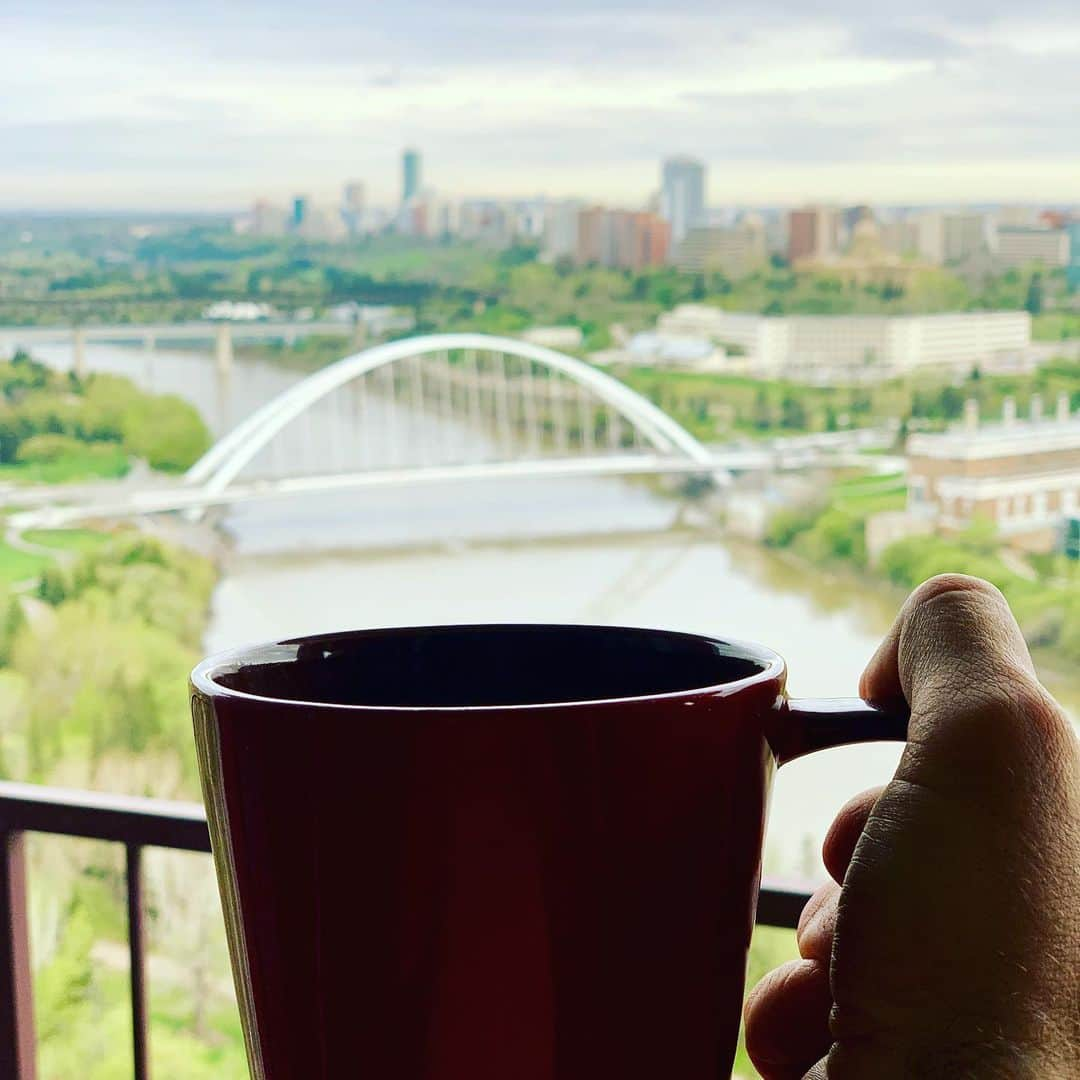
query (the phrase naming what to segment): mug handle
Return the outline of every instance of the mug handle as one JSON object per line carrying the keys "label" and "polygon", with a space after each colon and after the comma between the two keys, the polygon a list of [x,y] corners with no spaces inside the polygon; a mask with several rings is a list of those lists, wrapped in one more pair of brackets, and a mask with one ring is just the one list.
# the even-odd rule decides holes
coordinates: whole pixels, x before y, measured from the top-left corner
{"label": "mug handle", "polygon": [[857,698],[807,698],[782,701],[767,736],[779,766],[819,749],[872,741],[906,741],[909,713],[908,708],[886,710]]}

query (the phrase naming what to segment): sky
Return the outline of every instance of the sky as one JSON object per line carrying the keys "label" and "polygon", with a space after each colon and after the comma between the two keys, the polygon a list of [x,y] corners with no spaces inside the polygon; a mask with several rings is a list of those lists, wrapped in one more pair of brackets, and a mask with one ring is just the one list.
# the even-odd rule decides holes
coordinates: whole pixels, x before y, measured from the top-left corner
{"label": "sky", "polygon": [[573,195],[626,206],[641,205],[657,187],[663,156],[692,153],[708,163],[710,204],[793,204],[811,200],[919,204],[1004,201],[1080,202],[1080,3],[949,0],[885,13],[871,0],[799,0],[546,0],[528,5],[517,0],[215,0],[1,0],[0,5],[0,209],[240,209],[260,195],[282,203],[296,191],[336,204],[345,180],[363,180],[372,202],[390,204],[400,196],[400,150],[410,144],[424,152],[424,182],[446,197]]}

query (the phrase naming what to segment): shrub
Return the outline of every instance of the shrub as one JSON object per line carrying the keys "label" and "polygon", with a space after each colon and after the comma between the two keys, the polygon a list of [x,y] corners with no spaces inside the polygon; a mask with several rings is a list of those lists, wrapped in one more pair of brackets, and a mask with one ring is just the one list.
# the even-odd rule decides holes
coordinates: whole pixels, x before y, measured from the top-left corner
{"label": "shrub", "polygon": [[130,406],[123,416],[122,425],[125,445],[133,454],[146,460],[152,468],[173,472],[183,471],[195,463],[210,445],[210,435],[200,415],[194,407],[174,394],[146,398]]}
{"label": "shrub", "polygon": [[834,507],[824,512],[805,533],[798,537],[798,547],[810,558],[817,561],[836,559],[849,560],[860,566],[866,564],[865,523],[862,517]]}
{"label": "shrub", "polygon": [[811,528],[821,514],[820,508],[808,506],[789,507],[778,510],[770,518],[767,525],[764,540],[768,546],[781,548],[789,546],[797,536]]}
{"label": "shrub", "polygon": [[69,594],[68,582],[62,570],[55,566],[46,566],[42,572],[37,586],[37,595],[40,600],[54,607],[64,602]]}
{"label": "shrub", "polygon": [[21,442],[15,456],[17,462],[22,464],[54,462],[63,458],[81,454],[86,449],[86,445],[73,437],[61,434],[42,434],[32,436]]}

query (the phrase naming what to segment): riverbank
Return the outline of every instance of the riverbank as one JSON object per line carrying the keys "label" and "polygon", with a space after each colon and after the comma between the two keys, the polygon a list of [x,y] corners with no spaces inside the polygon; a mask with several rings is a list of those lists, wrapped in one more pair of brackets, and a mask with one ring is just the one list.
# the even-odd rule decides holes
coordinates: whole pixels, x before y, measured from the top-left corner
{"label": "riverbank", "polygon": [[1004,547],[990,525],[977,525],[953,536],[917,535],[893,542],[871,561],[866,546],[866,524],[873,514],[903,508],[906,497],[902,483],[890,478],[861,479],[857,477],[834,482],[814,503],[778,510],[771,518],[762,544],[805,569],[847,575],[851,581],[878,591],[898,604],[917,585],[936,574],[960,572],[984,578],[1000,589],[1013,610],[1040,669],[1052,689],[1059,685],[1074,700],[1075,665],[1080,658],[1080,569],[1061,555],[1026,555]]}

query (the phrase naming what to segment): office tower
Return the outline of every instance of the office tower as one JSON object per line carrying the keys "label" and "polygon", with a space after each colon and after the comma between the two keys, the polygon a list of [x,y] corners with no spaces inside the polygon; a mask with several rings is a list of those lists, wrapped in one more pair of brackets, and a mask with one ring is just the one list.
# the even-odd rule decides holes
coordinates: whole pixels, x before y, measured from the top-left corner
{"label": "office tower", "polygon": [[403,153],[402,160],[403,180],[402,203],[406,204],[415,198],[419,193],[422,180],[422,164],[420,151],[413,149],[406,149]]}
{"label": "office tower", "polygon": [[1070,260],[1067,272],[1067,278],[1069,290],[1074,293],[1080,292],[1080,222],[1072,222],[1066,228],[1070,242]]}
{"label": "office tower", "polygon": [[345,185],[341,216],[346,228],[350,235],[358,235],[363,231],[365,214],[365,185],[359,181],[351,181]]}
{"label": "office tower", "polygon": [[578,216],[578,236],[576,260],[581,265],[593,264],[605,267],[638,271],[650,266],[659,266],[666,262],[670,245],[671,227],[667,221],[652,213],[615,210],[599,207],[591,207],[580,212]]}
{"label": "office tower", "polygon": [[688,157],[675,157],[664,160],[662,168],[661,215],[670,225],[671,240],[676,243],[682,240],[690,229],[705,223],[705,191],[706,175],[705,166],[701,161]]}
{"label": "office tower", "polygon": [[309,195],[298,195],[293,198],[292,207],[291,225],[294,230],[300,230],[310,215],[311,204]]}
{"label": "office tower", "polygon": [[951,213],[943,215],[943,247],[945,263],[958,262],[982,253],[987,249],[987,240],[988,220],[986,215],[977,213]]}
{"label": "office tower", "polygon": [[717,270],[730,278],[737,279],[763,267],[769,258],[764,221],[758,215],[747,215],[739,224],[732,226],[705,226],[692,229],[674,251],[672,261],[680,270],[699,273]]}
{"label": "office tower", "polygon": [[363,213],[365,205],[365,184],[360,181],[350,181],[344,187],[344,206],[346,210],[359,215]]}
{"label": "office tower", "polygon": [[281,235],[286,231],[287,220],[287,214],[285,210],[273,205],[268,199],[260,198],[255,201],[251,217],[251,230],[253,234],[262,236]]}
{"label": "office tower", "polygon": [[578,244],[578,220],[582,207],[581,203],[575,200],[562,200],[546,204],[543,237],[542,256],[545,261],[553,262],[561,258],[575,258]]}
{"label": "office tower", "polygon": [[839,253],[842,227],[841,213],[834,207],[811,206],[791,211],[788,217],[788,259],[793,263],[803,260],[820,260]]}
{"label": "office tower", "polygon": [[999,226],[996,235],[996,260],[999,265],[1007,267],[1019,267],[1031,263],[1040,263],[1053,269],[1070,265],[1071,236],[1065,229],[1057,229],[1016,226]]}

